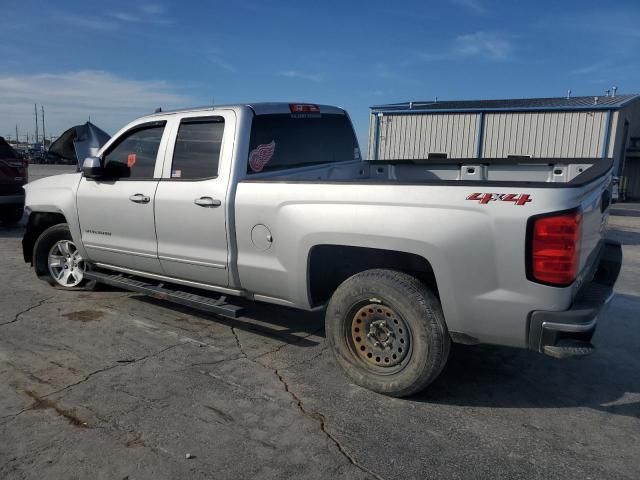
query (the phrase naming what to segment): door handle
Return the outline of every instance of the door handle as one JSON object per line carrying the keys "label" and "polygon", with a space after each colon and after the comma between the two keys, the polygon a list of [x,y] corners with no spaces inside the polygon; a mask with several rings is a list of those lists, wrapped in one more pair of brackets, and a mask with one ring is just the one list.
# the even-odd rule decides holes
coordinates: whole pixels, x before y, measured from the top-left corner
{"label": "door handle", "polygon": [[218,207],[221,205],[221,201],[207,196],[203,196],[194,200],[194,203],[199,206],[213,208]]}
{"label": "door handle", "polygon": [[143,194],[138,193],[138,194],[131,195],[129,198],[130,201],[137,203],[141,203],[145,204],[150,202],[150,197]]}

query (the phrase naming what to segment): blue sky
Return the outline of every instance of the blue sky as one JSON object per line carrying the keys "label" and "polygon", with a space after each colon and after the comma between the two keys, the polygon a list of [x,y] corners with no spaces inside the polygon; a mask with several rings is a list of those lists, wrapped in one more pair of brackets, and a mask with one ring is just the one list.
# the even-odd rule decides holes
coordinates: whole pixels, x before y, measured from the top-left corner
{"label": "blue sky", "polygon": [[498,98],[537,96],[563,96],[569,88],[576,95],[595,95],[615,85],[620,93],[640,92],[640,2],[567,1],[535,2],[472,0],[408,1],[284,1],[262,2],[255,0],[190,2],[58,0],[54,2],[4,0],[0,22],[0,135],[14,135],[16,122],[21,133],[33,132],[33,102],[45,106],[48,133],[58,134],[71,125],[84,122],[88,117],[111,134],[128,121],[160,106],[164,108],[249,101],[295,100],[342,105],[350,112],[364,151],[367,138],[369,105],[408,100]]}

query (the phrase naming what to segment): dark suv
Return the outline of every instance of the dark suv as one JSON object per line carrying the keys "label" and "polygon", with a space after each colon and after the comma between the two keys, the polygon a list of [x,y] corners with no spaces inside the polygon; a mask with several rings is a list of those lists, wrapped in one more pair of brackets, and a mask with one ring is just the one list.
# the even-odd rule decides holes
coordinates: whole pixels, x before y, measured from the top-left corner
{"label": "dark suv", "polygon": [[21,158],[19,154],[0,136],[0,222],[11,225],[20,221],[23,215],[25,194],[22,187],[28,182],[28,161]]}

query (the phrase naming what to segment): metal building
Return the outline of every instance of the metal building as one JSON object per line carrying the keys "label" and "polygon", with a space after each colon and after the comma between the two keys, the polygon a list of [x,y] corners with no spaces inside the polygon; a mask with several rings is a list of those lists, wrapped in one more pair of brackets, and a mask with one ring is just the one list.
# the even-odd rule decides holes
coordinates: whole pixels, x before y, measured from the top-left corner
{"label": "metal building", "polygon": [[369,158],[374,160],[401,159],[504,157],[524,158],[528,157],[561,158],[581,157],[614,159],[616,175],[621,176],[621,190],[630,198],[640,198],[640,156],[637,151],[640,140],[640,95],[616,95],[615,91],[601,96],[491,100],[411,102],[371,106]]}

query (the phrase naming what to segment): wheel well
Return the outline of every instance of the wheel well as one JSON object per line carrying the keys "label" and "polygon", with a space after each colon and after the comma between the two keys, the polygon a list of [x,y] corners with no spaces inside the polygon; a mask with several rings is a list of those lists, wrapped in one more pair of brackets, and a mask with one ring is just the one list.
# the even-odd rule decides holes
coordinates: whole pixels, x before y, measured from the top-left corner
{"label": "wheel well", "polygon": [[322,305],[329,299],[337,287],[345,280],[351,276],[362,271],[377,268],[385,268],[401,271],[416,277],[429,287],[435,295],[439,298],[436,280],[431,264],[424,258],[415,254],[404,252],[372,248],[337,245],[319,245],[313,247],[309,255],[308,266],[308,292],[312,306]]}
{"label": "wheel well", "polygon": [[47,229],[57,224],[66,223],[66,219],[63,214],[51,212],[32,212],[29,216],[22,242],[24,262],[33,263],[33,249],[36,242],[40,235]]}

